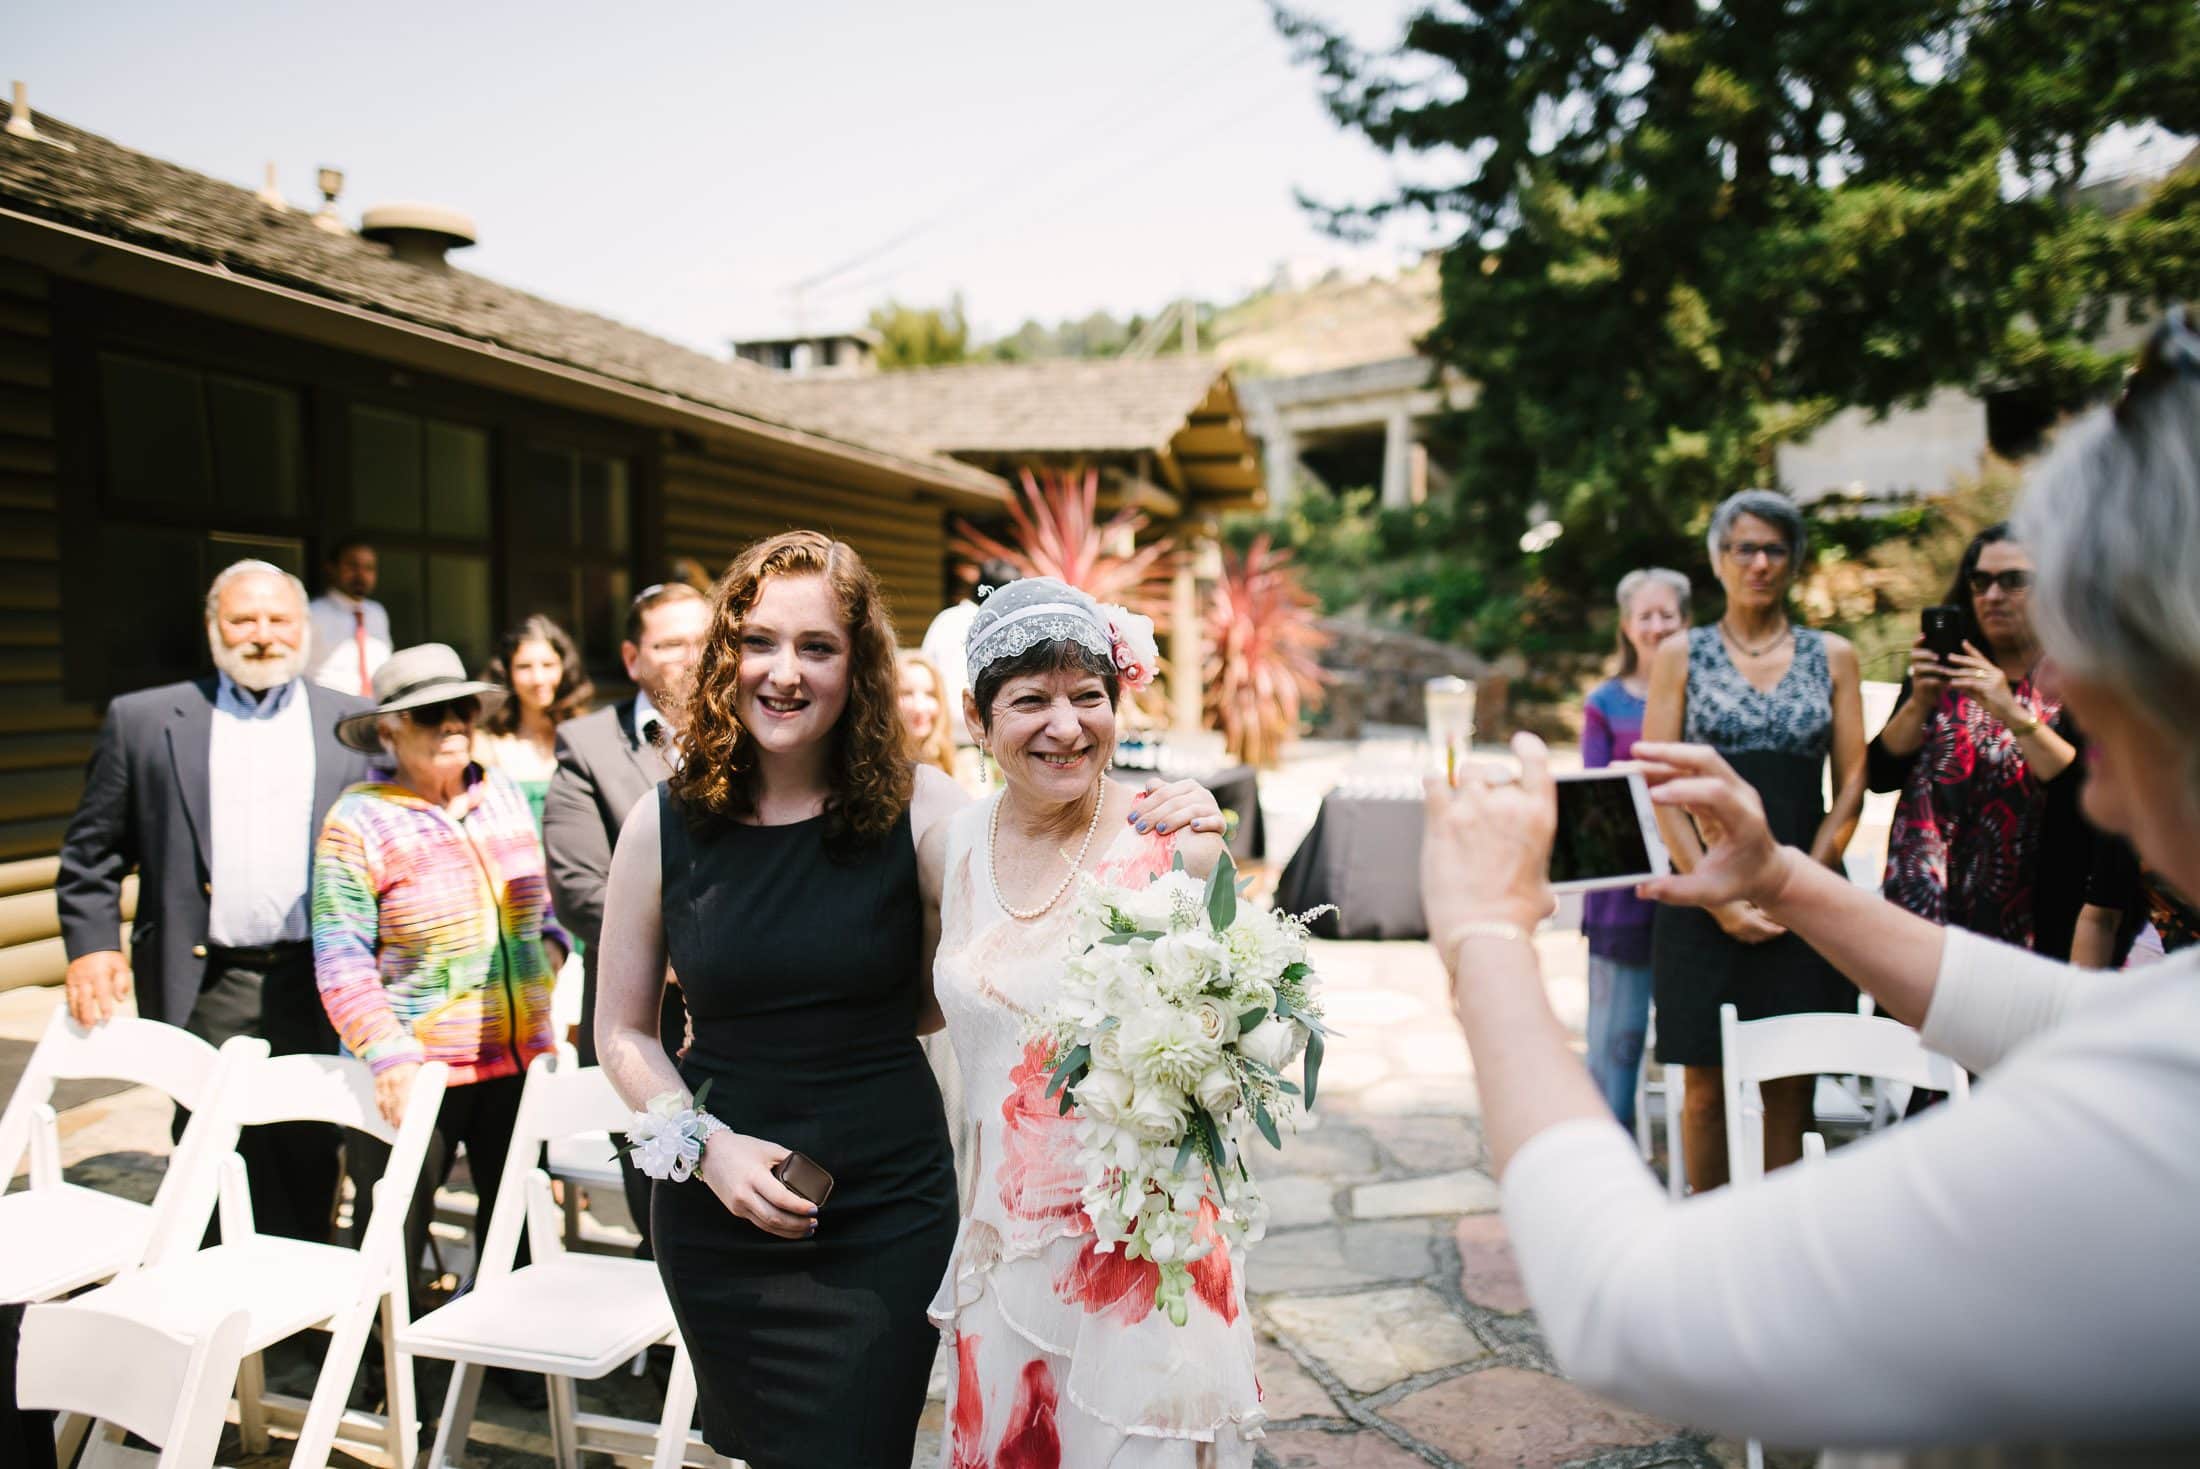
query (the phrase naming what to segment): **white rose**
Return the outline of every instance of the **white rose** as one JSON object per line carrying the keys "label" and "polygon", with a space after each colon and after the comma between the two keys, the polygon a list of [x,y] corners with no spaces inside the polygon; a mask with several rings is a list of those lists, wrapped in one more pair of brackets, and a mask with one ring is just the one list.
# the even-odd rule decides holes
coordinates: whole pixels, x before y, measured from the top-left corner
{"label": "white rose", "polygon": [[1201,1106],[1213,1117],[1221,1118],[1240,1104],[1241,1090],[1234,1074],[1227,1065],[1217,1064],[1206,1071],[1199,1079],[1194,1090],[1194,1095]]}
{"label": "white rose", "polygon": [[1096,1035],[1090,1044],[1093,1070],[1120,1071],[1122,1064],[1120,1026],[1111,1026]]}
{"label": "white rose", "polygon": [[1134,1087],[1129,1077],[1114,1069],[1101,1069],[1097,1064],[1075,1087],[1075,1104],[1097,1121],[1111,1124],[1120,1122],[1132,1099]]}
{"label": "white rose", "polygon": [[1302,1029],[1294,1022],[1271,1015],[1238,1039],[1238,1048],[1244,1056],[1277,1072],[1297,1055],[1303,1043]]}
{"label": "white rose", "polygon": [[1166,1085],[1139,1086],[1123,1115],[1123,1124],[1145,1140],[1155,1142],[1167,1141],[1181,1135],[1184,1123],[1185,1095],[1180,1089]]}
{"label": "white rose", "polygon": [[1226,1000],[1210,996],[1203,996],[1192,1004],[1188,1012],[1194,1024],[1204,1038],[1221,1046],[1230,1044],[1239,1034],[1238,1017],[1239,1011]]}

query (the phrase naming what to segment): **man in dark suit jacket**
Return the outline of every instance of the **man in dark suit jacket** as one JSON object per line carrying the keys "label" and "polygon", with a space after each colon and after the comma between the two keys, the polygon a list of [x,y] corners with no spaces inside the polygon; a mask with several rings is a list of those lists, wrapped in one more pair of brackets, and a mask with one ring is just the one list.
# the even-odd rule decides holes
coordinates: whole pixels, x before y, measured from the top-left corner
{"label": "man in dark suit jacket", "polygon": [[[55,890],[66,951],[68,1002],[85,1025],[106,1021],[135,988],[139,1015],[183,1027],[216,1045],[239,1033],[265,1036],[276,1053],[335,1053],[338,1048],[314,982],[309,923],[311,852],[323,818],[344,787],[369,777],[368,760],[336,743],[336,721],[371,707],[366,701],[314,686],[303,677],[307,628],[305,593],[295,579],[268,563],[244,560],[221,572],[208,595],[206,621],[216,674],[121,696],[108,706],[64,842]],[[333,1219],[340,1135],[316,1123],[248,1129],[241,1142],[260,1228],[300,1238],[326,1240]],[[121,888],[133,868],[141,879],[128,957],[121,950]]]}
{"label": "man in dark suit jacket", "polygon": [[[562,924],[583,942],[584,988],[578,1050],[584,1064],[597,1064],[594,1028],[599,946],[608,873],[617,836],[631,810],[671,774],[673,741],[689,675],[709,624],[708,604],[692,586],[676,582],[648,588],[634,599],[621,652],[637,696],[561,725],[557,736],[555,772],[545,799],[543,825],[552,901]],[[661,1036],[669,1053],[678,1050],[685,1031],[685,1011],[676,986],[667,985],[661,1006]],[[627,1197],[647,1253],[648,1182],[621,1158]]]}

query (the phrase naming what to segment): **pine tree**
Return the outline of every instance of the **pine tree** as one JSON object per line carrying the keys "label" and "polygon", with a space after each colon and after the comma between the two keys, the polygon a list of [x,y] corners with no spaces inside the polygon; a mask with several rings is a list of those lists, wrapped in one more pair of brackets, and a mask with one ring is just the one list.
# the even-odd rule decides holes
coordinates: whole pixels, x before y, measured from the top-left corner
{"label": "pine tree", "polygon": [[[2111,311],[2200,294],[2200,168],[2189,164],[2136,208],[2107,213],[2079,187],[2093,148],[2117,127],[2200,134],[2200,5],[2174,0],[1442,0],[1412,17],[1396,50],[1371,56],[1316,20],[1278,8],[1277,23],[1318,71],[1333,115],[1384,149],[1458,176],[1367,205],[1324,210],[1347,233],[1402,208],[1465,220],[1442,264],[1442,318],[1428,349],[1480,384],[1480,398],[1451,425],[1459,500],[1452,522],[1495,598],[1521,595],[1529,617],[1574,617],[1630,566],[1654,562],[1697,568],[1707,507],[1736,488],[1773,482],[1774,449],[1850,403],[1885,409],[1945,384],[2026,394],[2055,409],[2100,393],[2121,365],[2092,344]],[[1565,528],[1546,551],[1522,552],[1522,531],[1547,515]]]}

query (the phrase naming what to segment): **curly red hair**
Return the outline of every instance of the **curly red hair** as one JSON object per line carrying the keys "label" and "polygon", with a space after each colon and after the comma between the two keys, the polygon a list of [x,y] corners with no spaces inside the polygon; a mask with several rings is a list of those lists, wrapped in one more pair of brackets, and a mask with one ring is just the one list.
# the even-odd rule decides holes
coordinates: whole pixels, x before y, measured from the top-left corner
{"label": "curly red hair", "polygon": [[828,844],[842,849],[872,844],[888,835],[910,803],[915,782],[899,711],[895,636],[878,583],[853,547],[817,532],[794,530],[753,543],[736,557],[712,589],[710,625],[695,668],[681,740],[683,759],[670,781],[671,793],[694,821],[737,821],[756,810],[756,745],[735,712],[743,626],[765,583],[775,577],[821,576],[829,587],[851,642],[848,701],[832,736],[831,790],[825,805]]}

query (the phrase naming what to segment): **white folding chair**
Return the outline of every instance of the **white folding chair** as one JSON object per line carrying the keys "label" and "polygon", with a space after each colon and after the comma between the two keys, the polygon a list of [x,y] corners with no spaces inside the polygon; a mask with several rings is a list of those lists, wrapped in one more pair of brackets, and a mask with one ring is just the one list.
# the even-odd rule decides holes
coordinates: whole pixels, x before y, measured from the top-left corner
{"label": "white folding chair", "polygon": [[[54,1299],[138,1265],[171,1220],[194,1213],[201,1224],[211,1204],[219,1156],[206,1146],[220,1092],[237,1064],[266,1058],[266,1041],[238,1036],[219,1050],[179,1027],[128,1016],[85,1028],[57,1007],[0,1119],[0,1180],[29,1149],[28,1188],[0,1199],[0,1300],[30,1302]],[[66,1182],[62,1175],[58,1118],[51,1101],[57,1080],[117,1080],[159,1090],[192,1112],[150,1206]]]}
{"label": "white folding chair", "polygon": [[[428,1469],[442,1469],[464,1452],[485,1368],[498,1367],[547,1376],[553,1447],[561,1469],[574,1469],[583,1449],[625,1455],[653,1455],[660,1466],[677,1466],[702,1446],[688,1434],[695,1409],[695,1386],[655,1264],[650,1261],[566,1251],[547,1173],[535,1163],[546,1144],[624,1127],[630,1115],[603,1072],[542,1054],[529,1068],[505,1167],[471,1290],[400,1330],[406,1353],[456,1363]],[[675,1345],[674,1375],[658,1425],[577,1412],[574,1381],[598,1379],[651,1346],[665,1341]],[[517,1249],[524,1227],[532,1261],[517,1267]]]}
{"label": "white folding chair", "polygon": [[[1651,1116],[1653,1098],[1665,1128],[1668,1158],[1666,1182],[1669,1198],[1676,1202],[1686,1194],[1685,1151],[1682,1122],[1685,1091],[1684,1068],[1655,1061],[1656,1018],[1654,1005],[1646,1027],[1644,1050],[1638,1068],[1635,1096],[1635,1127],[1638,1150],[1646,1165],[1654,1156],[1654,1126]],[[1657,1069],[1657,1080],[1651,1077],[1652,1067]]]}
{"label": "white folding chair", "polygon": [[[448,1071],[441,1062],[427,1063],[416,1073],[406,1100],[402,1127],[390,1128],[377,1110],[373,1076],[364,1063],[348,1057],[292,1055],[237,1066],[214,1110],[221,1126],[207,1140],[223,1152],[219,1190],[222,1244],[195,1250],[204,1217],[158,1244],[144,1266],[54,1310],[90,1310],[124,1317],[186,1341],[201,1341],[240,1306],[246,1314],[245,1361],[236,1381],[240,1432],[246,1454],[264,1453],[270,1423],[299,1432],[291,1463],[298,1469],[322,1469],[338,1436],[387,1452],[393,1463],[410,1464],[417,1453],[418,1431],[411,1364],[400,1343],[409,1301],[403,1234],[406,1214],[429,1146]],[[257,1234],[243,1164],[233,1151],[239,1127],[291,1121],[330,1122],[364,1132],[391,1145],[385,1176],[374,1186],[374,1216],[358,1250]],[[331,1340],[310,1400],[267,1394],[259,1354],[268,1346],[308,1328],[328,1329]],[[344,1411],[377,1307],[382,1314],[389,1410],[385,1418]]]}
{"label": "white folding chair", "polygon": [[1889,1082],[1943,1091],[1954,1101],[1968,1100],[1968,1075],[1951,1060],[1926,1048],[1916,1031],[1891,1019],[1833,1012],[1798,1013],[1743,1023],[1733,1005],[1723,1005],[1720,1012],[1730,1179],[1738,1184],[1761,1178],[1763,1171],[1763,1081],[1831,1073],[1872,1077],[1883,1087]]}
{"label": "white folding chair", "polygon": [[15,1392],[19,1406],[88,1416],[125,1430],[160,1447],[158,1458],[122,1445],[119,1433],[97,1435],[87,1444],[78,1469],[98,1469],[107,1465],[155,1463],[162,1469],[198,1469],[211,1464],[225,1421],[226,1404],[243,1355],[248,1328],[247,1312],[236,1309],[193,1338],[179,1337],[137,1319],[74,1304],[30,1306],[21,1327]]}

